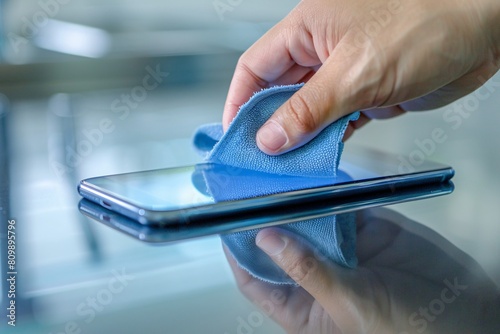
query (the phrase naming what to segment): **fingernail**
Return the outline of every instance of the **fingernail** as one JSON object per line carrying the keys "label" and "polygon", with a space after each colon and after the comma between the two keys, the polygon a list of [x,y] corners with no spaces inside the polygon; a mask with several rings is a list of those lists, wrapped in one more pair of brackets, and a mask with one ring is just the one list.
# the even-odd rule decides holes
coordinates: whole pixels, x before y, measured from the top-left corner
{"label": "fingernail", "polygon": [[269,233],[260,239],[258,234],[256,241],[257,246],[263,250],[270,255],[277,255],[283,251],[287,244],[286,239],[274,233]]}
{"label": "fingernail", "polygon": [[276,151],[282,147],[287,143],[288,139],[286,134],[284,130],[280,125],[273,121],[269,121],[258,131],[257,136],[257,140],[259,143],[270,151]]}

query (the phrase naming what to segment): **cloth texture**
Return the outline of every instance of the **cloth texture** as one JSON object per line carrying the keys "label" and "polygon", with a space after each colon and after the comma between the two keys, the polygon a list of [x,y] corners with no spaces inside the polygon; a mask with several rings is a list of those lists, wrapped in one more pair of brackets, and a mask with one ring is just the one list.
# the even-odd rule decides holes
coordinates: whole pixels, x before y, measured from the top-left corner
{"label": "cloth texture", "polygon": [[[220,179],[216,180],[210,175],[204,175],[206,190],[215,201],[234,200],[251,197],[262,196],[285,191],[308,188],[322,182],[321,178],[339,182],[349,177],[344,173],[336,174],[343,147],[342,138],[349,122],[360,117],[358,112],[342,118],[325,128],[321,133],[308,143],[292,151],[276,156],[270,156],[259,150],[255,140],[257,131],[282,104],[301,88],[303,84],[293,85],[272,87],[256,93],[248,102],[243,104],[225,134],[220,123],[206,124],[197,129],[193,139],[194,147],[208,162],[255,171],[255,175],[248,174],[231,176],[231,180],[224,180],[223,187]],[[358,264],[355,253],[356,235],[355,215],[348,213],[281,225],[279,226],[297,236],[315,249],[315,254],[321,254],[321,259],[332,261],[343,266],[353,268]],[[254,243],[259,229],[255,229],[222,235],[222,239],[239,265],[253,276],[265,281],[278,284],[297,284]],[[284,175],[287,182],[273,180],[283,179]]]}

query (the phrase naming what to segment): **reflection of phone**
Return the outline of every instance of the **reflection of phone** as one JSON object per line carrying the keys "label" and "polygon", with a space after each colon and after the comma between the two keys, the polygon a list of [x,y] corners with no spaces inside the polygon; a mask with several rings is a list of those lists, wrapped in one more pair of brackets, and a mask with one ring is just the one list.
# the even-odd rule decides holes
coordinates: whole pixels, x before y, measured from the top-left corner
{"label": "reflection of phone", "polygon": [[[334,208],[340,202],[346,208],[342,212],[351,211],[362,207],[382,205],[384,198],[391,194],[396,195],[406,189],[430,185],[446,184],[452,177],[455,171],[450,167],[430,162],[419,161],[415,165],[402,164],[403,160],[377,151],[350,147],[343,154],[337,177],[302,177],[267,174],[233,167],[214,164],[201,164],[194,166],[164,169],[106,176],[92,178],[81,181],[79,191],[83,197],[108,209],[126,216],[143,224],[152,225],[207,223],[214,221],[227,221],[256,218],[297,207],[312,207],[320,203],[326,203]],[[429,193],[427,197],[452,192],[448,186],[448,190]],[[365,198],[363,205],[345,205],[355,202],[360,198]],[[405,201],[412,199],[406,196]]]}
{"label": "reflection of phone", "polygon": [[330,201],[319,201],[313,204],[292,206],[287,210],[270,210],[260,215],[242,215],[238,218],[234,218],[209,221],[202,224],[174,225],[160,227],[144,225],[122,215],[104,208],[96,203],[83,199],[79,202],[79,209],[85,215],[104,224],[139,240],[150,243],[166,243],[210,235],[230,233],[260,227],[296,222],[354,210],[376,206],[387,205],[409,201],[428,198],[451,193],[453,189],[453,184],[448,182],[409,187],[393,192],[389,190],[375,195],[363,195]]}

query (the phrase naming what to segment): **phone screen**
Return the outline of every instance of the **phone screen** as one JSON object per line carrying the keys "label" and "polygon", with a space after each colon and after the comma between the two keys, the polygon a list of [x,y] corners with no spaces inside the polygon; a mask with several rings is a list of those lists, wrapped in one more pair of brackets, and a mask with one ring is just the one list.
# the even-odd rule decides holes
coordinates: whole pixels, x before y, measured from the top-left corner
{"label": "phone screen", "polygon": [[[409,165],[400,158],[371,150],[361,149],[351,150],[343,155],[336,177],[302,177],[271,174],[259,172],[228,166],[208,163],[193,166],[163,169],[98,177],[84,180],[82,184],[90,186],[98,192],[126,202],[143,209],[157,211],[169,211],[183,209],[226,201],[231,201],[298,190],[323,187],[348,183],[352,183],[404,174],[417,174],[425,171],[452,170],[447,166],[425,161],[418,164]],[[106,206],[106,200],[100,204]]]}
{"label": "phone screen", "polygon": [[194,166],[148,171],[137,173],[124,174],[100,177],[89,180],[93,185],[110,193],[120,199],[125,200],[139,207],[147,208],[153,210],[170,210],[182,208],[188,205],[198,205],[211,203],[210,198],[196,189],[191,180],[194,170]]}

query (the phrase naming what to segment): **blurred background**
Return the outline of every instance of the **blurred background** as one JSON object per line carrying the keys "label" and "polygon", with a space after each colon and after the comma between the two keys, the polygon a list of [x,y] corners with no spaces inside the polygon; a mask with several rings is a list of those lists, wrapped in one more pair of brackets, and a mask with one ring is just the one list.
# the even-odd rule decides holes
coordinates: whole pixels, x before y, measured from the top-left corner
{"label": "blurred background", "polygon": [[[1,0],[0,5],[1,34],[0,47],[0,126],[0,225],[4,232],[8,219],[15,219],[17,228],[17,327],[0,328],[2,332],[33,333],[98,333],[120,332],[125,333],[236,333],[241,322],[249,319],[257,309],[239,293],[216,236],[159,247],[146,245],[83,217],[77,210],[78,196],[76,186],[81,179],[100,175],[192,164],[201,161],[192,149],[190,137],[200,124],[220,121],[226,94],[234,67],[240,54],[295,6],[297,1],[230,0],[136,1],[59,0],[17,1]],[[479,94],[474,93],[450,106],[431,112],[409,114],[390,121],[373,122],[348,141],[400,154],[418,154],[456,168],[455,193],[446,197],[392,206],[397,210],[439,232],[478,261],[494,281],[500,284],[500,242],[499,170],[500,78],[497,74]],[[118,273],[125,273],[129,279],[121,292],[107,295],[106,303],[89,310],[91,300],[104,296],[109,283]],[[252,327],[253,333],[282,333],[281,329],[266,317],[261,325]],[[444,142],[425,147],[435,129],[442,129],[446,138]],[[5,285],[3,280],[1,305],[6,307]],[[5,257],[2,253],[2,278],[7,273]]]}

